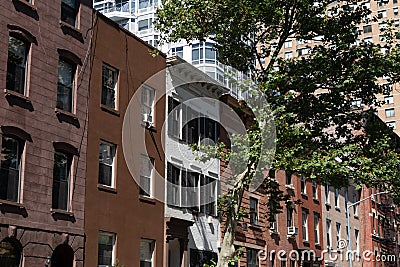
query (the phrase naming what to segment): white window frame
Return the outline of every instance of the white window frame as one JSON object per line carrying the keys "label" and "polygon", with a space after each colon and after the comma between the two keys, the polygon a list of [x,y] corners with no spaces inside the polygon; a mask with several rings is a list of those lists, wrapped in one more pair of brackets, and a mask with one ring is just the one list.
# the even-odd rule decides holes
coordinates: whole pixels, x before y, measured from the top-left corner
{"label": "white window frame", "polygon": [[110,185],[104,184],[105,183],[100,183],[99,178],[100,180],[100,157],[99,160],[99,165],[98,184],[100,184],[100,185],[112,188],[115,188],[115,183],[116,169],[115,164],[116,166],[117,147],[117,145],[106,141],[104,140],[100,140],[99,149],[99,153],[100,155],[102,145],[105,145],[109,147],[110,148],[110,152],[113,158],[112,160],[112,164],[111,165],[107,163],[101,163],[107,166],[111,166],[111,176]]}
{"label": "white window frame", "polygon": [[314,238],[316,244],[319,244],[320,242],[320,231],[319,227],[320,229],[319,223],[320,215],[318,213],[314,213],[314,232],[315,238],[314,236],[315,240]]}
{"label": "white window frame", "polygon": [[[98,261],[97,266],[100,267],[113,267],[115,264],[115,257],[116,239],[116,234],[114,233],[100,231],[98,235],[98,239],[102,234],[104,236],[111,237],[112,243],[112,250],[111,261],[111,265],[100,265]],[[100,252],[101,251],[98,251],[98,255]],[[99,246],[99,241],[98,244]]]}
{"label": "white window frame", "polygon": [[300,181],[301,185],[300,187],[301,191],[301,194],[307,195],[307,185],[305,177],[302,174],[300,177]]}
{"label": "white window frame", "polygon": [[[142,259],[142,246],[148,245],[150,246],[151,254],[151,266],[154,267],[155,265],[155,245],[156,241],[151,239],[141,238],[140,243],[140,264],[142,261],[146,262],[150,262],[146,259]],[[148,252],[147,250],[146,252]]]}
{"label": "white window frame", "polygon": [[308,212],[306,210],[302,210],[302,237],[303,241],[307,241],[309,240],[308,229]]}
{"label": "white window frame", "polygon": [[340,194],[339,189],[335,188],[334,194],[335,206],[336,209],[340,209],[340,200],[339,198]]}
{"label": "white window frame", "polygon": [[326,219],[326,223],[327,229],[326,233],[327,235],[327,245],[328,249],[331,248],[332,248],[332,231],[331,227],[332,221],[330,219]]}
{"label": "white window frame", "polygon": [[341,223],[337,222],[336,223],[336,235],[337,247],[339,247],[339,243],[341,239]]}
{"label": "white window frame", "polygon": [[388,96],[385,96],[384,99],[385,104],[394,104],[394,96],[392,95]]}
{"label": "white window frame", "polygon": [[[142,117],[142,121],[147,122],[154,124],[155,119],[154,116],[155,96],[156,98],[155,93],[156,93],[155,89],[149,86],[145,85],[143,85],[141,89],[142,90],[141,99],[141,103],[142,107],[141,111]],[[146,93],[146,98],[149,97],[151,101],[147,102],[149,103],[145,103],[145,95]],[[149,109],[151,113],[145,113],[144,110],[145,108]]]}
{"label": "white window frame", "polygon": [[391,129],[396,130],[396,121],[390,121],[386,122],[386,124],[387,126],[393,128]]}
{"label": "white window frame", "polygon": [[[117,110],[118,108],[118,100],[117,102],[118,96],[118,79],[119,73],[118,69],[115,68],[105,63],[103,63],[102,68],[102,91],[101,104],[110,108]],[[103,103],[103,93],[104,87],[105,87],[110,90],[114,90],[114,105],[113,107],[108,105],[105,103]],[[105,85],[104,82],[104,69],[111,72],[113,77],[112,76],[113,82],[112,80],[113,84],[112,86]]]}
{"label": "white window frame", "polygon": [[285,40],[284,47],[285,48],[292,48],[293,44],[293,41],[291,40],[287,40],[286,42]]}
{"label": "white window frame", "polygon": [[[144,191],[144,193],[140,191],[140,195],[152,198],[153,196],[153,192],[154,172],[154,158],[149,157],[145,155],[141,155],[141,159],[140,178],[140,188],[142,189],[142,179],[146,179],[149,180],[149,186],[148,191],[147,193],[147,188],[142,190],[145,190]],[[146,171],[149,171],[150,175],[148,176],[144,175],[142,171],[145,166],[143,166],[144,162],[145,161],[147,162],[145,163],[150,163],[151,167],[151,169]]]}
{"label": "white window frame", "polygon": [[389,108],[385,109],[385,116],[386,118],[390,118],[395,117],[395,109],[393,108]]}

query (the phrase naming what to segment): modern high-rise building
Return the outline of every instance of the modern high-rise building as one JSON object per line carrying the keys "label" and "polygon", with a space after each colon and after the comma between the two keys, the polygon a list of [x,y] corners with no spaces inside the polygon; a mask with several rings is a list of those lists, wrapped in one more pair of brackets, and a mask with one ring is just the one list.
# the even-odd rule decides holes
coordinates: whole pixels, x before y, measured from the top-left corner
{"label": "modern high-rise building", "polygon": [[[232,68],[218,62],[217,50],[213,49],[214,42],[210,40],[204,42],[194,41],[190,44],[185,41],[174,43],[168,43],[158,48],[169,56],[178,56],[182,58],[187,62],[195,66],[202,71],[206,73],[212,78],[216,80],[229,89],[231,94],[236,97],[244,99],[247,97],[247,92],[240,91],[236,81],[248,80],[250,76],[246,73],[239,72]],[[161,5],[161,1],[157,0],[141,0],[137,1],[133,0],[94,0],[94,8],[126,29],[130,31],[151,45],[158,47],[159,33],[153,26],[153,22],[155,21],[157,8]]]}

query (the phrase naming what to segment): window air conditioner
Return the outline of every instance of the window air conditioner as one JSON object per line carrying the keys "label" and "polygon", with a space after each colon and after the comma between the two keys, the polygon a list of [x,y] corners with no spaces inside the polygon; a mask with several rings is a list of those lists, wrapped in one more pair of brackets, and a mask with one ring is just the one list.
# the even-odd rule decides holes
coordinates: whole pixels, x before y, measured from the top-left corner
{"label": "window air conditioner", "polygon": [[291,227],[288,227],[288,235],[293,236],[293,235],[297,235],[298,233],[298,228],[293,226],[289,226]]}

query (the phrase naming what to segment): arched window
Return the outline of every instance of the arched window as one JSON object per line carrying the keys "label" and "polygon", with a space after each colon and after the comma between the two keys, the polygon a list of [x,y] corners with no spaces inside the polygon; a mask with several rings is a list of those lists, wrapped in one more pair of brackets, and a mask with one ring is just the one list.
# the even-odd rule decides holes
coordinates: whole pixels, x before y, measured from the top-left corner
{"label": "arched window", "polygon": [[16,240],[12,238],[5,238],[4,240],[0,242],[0,266],[3,267],[19,267],[20,265],[21,260],[22,248],[21,244]]}
{"label": "arched window", "polygon": [[74,253],[73,249],[68,245],[66,244],[62,244],[58,246],[57,246],[55,250],[53,252],[51,259],[51,267],[73,267]]}

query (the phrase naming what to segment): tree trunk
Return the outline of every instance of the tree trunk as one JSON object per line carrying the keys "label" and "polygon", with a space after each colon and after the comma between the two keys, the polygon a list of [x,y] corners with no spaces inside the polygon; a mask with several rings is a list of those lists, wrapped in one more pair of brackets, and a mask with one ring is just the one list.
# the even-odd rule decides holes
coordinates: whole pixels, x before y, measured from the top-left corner
{"label": "tree trunk", "polygon": [[243,181],[243,179],[247,176],[248,172],[246,171],[240,175],[237,184],[233,190],[232,195],[233,193],[234,206],[235,207],[226,213],[226,227],[220,252],[218,259],[217,267],[229,267],[229,262],[235,255],[235,250],[234,243],[238,217],[238,213],[239,213],[245,188]]}

